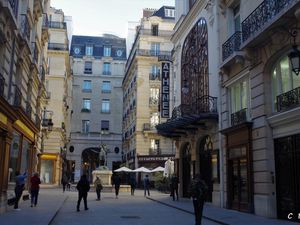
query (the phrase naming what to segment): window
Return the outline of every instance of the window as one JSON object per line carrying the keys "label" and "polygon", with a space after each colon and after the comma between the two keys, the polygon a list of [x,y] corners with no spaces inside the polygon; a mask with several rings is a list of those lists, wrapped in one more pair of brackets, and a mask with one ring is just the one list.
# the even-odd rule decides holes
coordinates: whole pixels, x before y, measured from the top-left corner
{"label": "window", "polygon": [[102,93],[110,93],[111,91],[111,85],[110,81],[103,81],[102,84]]}
{"label": "window", "polygon": [[159,96],[159,88],[150,88],[150,104],[158,104]]}
{"label": "window", "polygon": [[106,61],[103,65],[103,74],[106,75],[111,75],[111,64],[107,62]]}
{"label": "window", "polygon": [[82,133],[89,133],[90,123],[90,121],[88,120],[83,120],[82,123]]}
{"label": "window", "polygon": [[173,9],[165,9],[165,16],[168,17],[175,17],[175,10]]}
{"label": "window", "polygon": [[105,120],[101,120],[101,131],[108,131],[109,129],[109,121]]}
{"label": "window", "polygon": [[158,36],[158,25],[157,24],[153,24],[151,29],[152,31],[152,35],[154,36]]}
{"label": "window", "polygon": [[93,54],[93,46],[91,45],[86,45],[86,50],[85,48],[86,52],[87,57],[88,56],[92,56]]}
{"label": "window", "polygon": [[104,46],[103,56],[104,55],[106,57],[110,57],[111,55],[111,47],[109,46]]}
{"label": "window", "polygon": [[153,128],[154,129],[157,124],[158,126],[159,122],[159,115],[156,111],[156,113],[152,113],[150,117],[150,124],[151,128]]}
{"label": "window", "polygon": [[83,99],[83,103],[82,112],[90,112],[91,108],[91,100],[89,99]]}
{"label": "window", "polygon": [[151,49],[150,54],[153,56],[158,56],[160,52],[160,43],[151,43]]}
{"label": "window", "polygon": [[159,79],[160,75],[160,68],[156,65],[152,65],[151,69],[150,80],[154,80]]}
{"label": "window", "polygon": [[92,62],[91,61],[87,61],[85,62],[84,73],[87,74],[92,74]]}
{"label": "window", "polygon": [[85,92],[91,92],[91,80],[84,80],[83,82],[83,86],[82,90]]}
{"label": "window", "polygon": [[155,155],[159,155],[161,153],[160,150],[160,141],[157,139],[150,139],[150,143],[151,147],[150,148],[150,152],[148,153]]}
{"label": "window", "polygon": [[274,108],[280,111],[296,106],[300,104],[300,76],[298,76],[293,71],[292,73],[290,61],[287,56],[281,58],[275,66],[272,72],[272,85]]}
{"label": "window", "polygon": [[234,23],[234,31],[237,32],[237,31],[241,31],[241,27],[240,16],[240,5],[238,5],[233,9]]}
{"label": "window", "polygon": [[103,99],[102,102],[101,112],[104,113],[110,113],[110,100],[108,99]]}

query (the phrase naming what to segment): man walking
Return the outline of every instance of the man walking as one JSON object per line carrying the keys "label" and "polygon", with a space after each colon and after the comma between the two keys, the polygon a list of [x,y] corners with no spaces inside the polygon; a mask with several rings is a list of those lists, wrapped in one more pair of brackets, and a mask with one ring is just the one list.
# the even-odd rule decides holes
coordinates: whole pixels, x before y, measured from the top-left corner
{"label": "man walking", "polygon": [[146,191],[149,197],[150,195],[150,180],[148,175],[145,175],[143,182],[144,186],[144,196],[146,196]]}
{"label": "man walking", "polygon": [[15,194],[16,198],[14,206],[15,211],[16,210],[20,210],[18,206],[19,201],[22,195],[23,191],[25,188],[25,179],[26,179],[28,175],[27,172],[23,172],[25,173],[21,175],[19,171],[16,171],[16,175],[15,182],[16,182],[15,189]]}
{"label": "man walking", "polygon": [[77,212],[81,211],[80,210],[80,204],[83,197],[84,203],[85,210],[88,210],[87,203],[87,198],[88,192],[90,189],[90,185],[88,179],[87,181],[87,177],[84,173],[84,175],[82,175],[76,187],[78,191],[78,197],[77,208]]}

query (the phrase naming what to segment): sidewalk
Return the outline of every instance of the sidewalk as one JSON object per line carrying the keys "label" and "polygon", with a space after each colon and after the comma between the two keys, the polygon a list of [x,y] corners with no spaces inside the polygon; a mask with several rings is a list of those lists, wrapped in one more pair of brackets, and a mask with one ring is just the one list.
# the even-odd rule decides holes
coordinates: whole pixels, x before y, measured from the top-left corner
{"label": "sidewalk", "polygon": [[[247,213],[237,212],[239,211],[225,209],[214,206],[208,203],[204,204],[203,218],[224,225],[254,225],[252,224],[259,225],[299,225],[299,223],[276,219],[271,219]],[[165,194],[158,192],[152,191],[151,196],[147,198],[162,204],[193,214],[193,205],[192,200],[184,198],[179,199],[179,201],[173,201],[169,194]]]}
{"label": "sidewalk", "polygon": [[[62,189],[48,188],[42,188],[40,191],[37,207],[30,207],[30,200],[24,201],[21,198],[19,205],[20,211],[14,211],[13,206],[9,206],[8,211],[0,215],[0,224],[3,225],[29,224],[32,225],[48,225],[56,214],[60,208],[67,199],[69,195],[62,193]],[[44,204],[39,204],[39,202],[42,203]]]}

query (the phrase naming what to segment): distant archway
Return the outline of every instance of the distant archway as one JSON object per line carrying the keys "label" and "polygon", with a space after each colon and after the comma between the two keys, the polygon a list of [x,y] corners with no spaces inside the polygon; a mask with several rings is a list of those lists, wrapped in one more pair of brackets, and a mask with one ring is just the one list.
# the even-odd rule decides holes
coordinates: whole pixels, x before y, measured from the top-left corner
{"label": "distant archway", "polygon": [[101,161],[99,156],[100,150],[100,148],[94,147],[89,147],[91,148],[86,148],[86,149],[82,151],[81,160],[82,174],[86,174],[88,177],[91,182],[92,180],[92,171],[94,170],[101,165]]}

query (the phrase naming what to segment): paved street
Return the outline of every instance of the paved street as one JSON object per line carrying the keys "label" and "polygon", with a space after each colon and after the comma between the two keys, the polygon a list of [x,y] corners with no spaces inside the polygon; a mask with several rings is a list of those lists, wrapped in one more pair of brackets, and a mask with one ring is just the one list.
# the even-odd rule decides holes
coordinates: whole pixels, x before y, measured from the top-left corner
{"label": "paved street", "polygon": [[[115,199],[114,193],[102,193],[102,201],[96,201],[96,196],[95,192],[90,192],[88,198],[88,204],[89,210],[85,211],[82,203],[80,212],[76,211],[77,192],[68,192],[62,193],[62,189],[41,189],[38,206],[31,208],[29,201],[21,201],[20,205],[21,211],[14,211],[11,206],[7,212],[0,215],[0,225],[28,224],[33,225],[172,225],[194,225],[194,216],[192,212],[192,202],[188,199],[180,199],[180,201],[172,201],[169,195],[154,191],[152,191],[150,197],[145,198],[142,191],[138,190],[135,196],[132,196],[128,193],[120,193],[119,199]],[[268,219],[250,214],[241,213],[231,210],[222,209],[206,204],[204,211],[203,225],[231,224],[234,225],[248,225],[252,224],[259,225],[271,224],[278,225],[288,225],[299,224],[280,220]]]}

